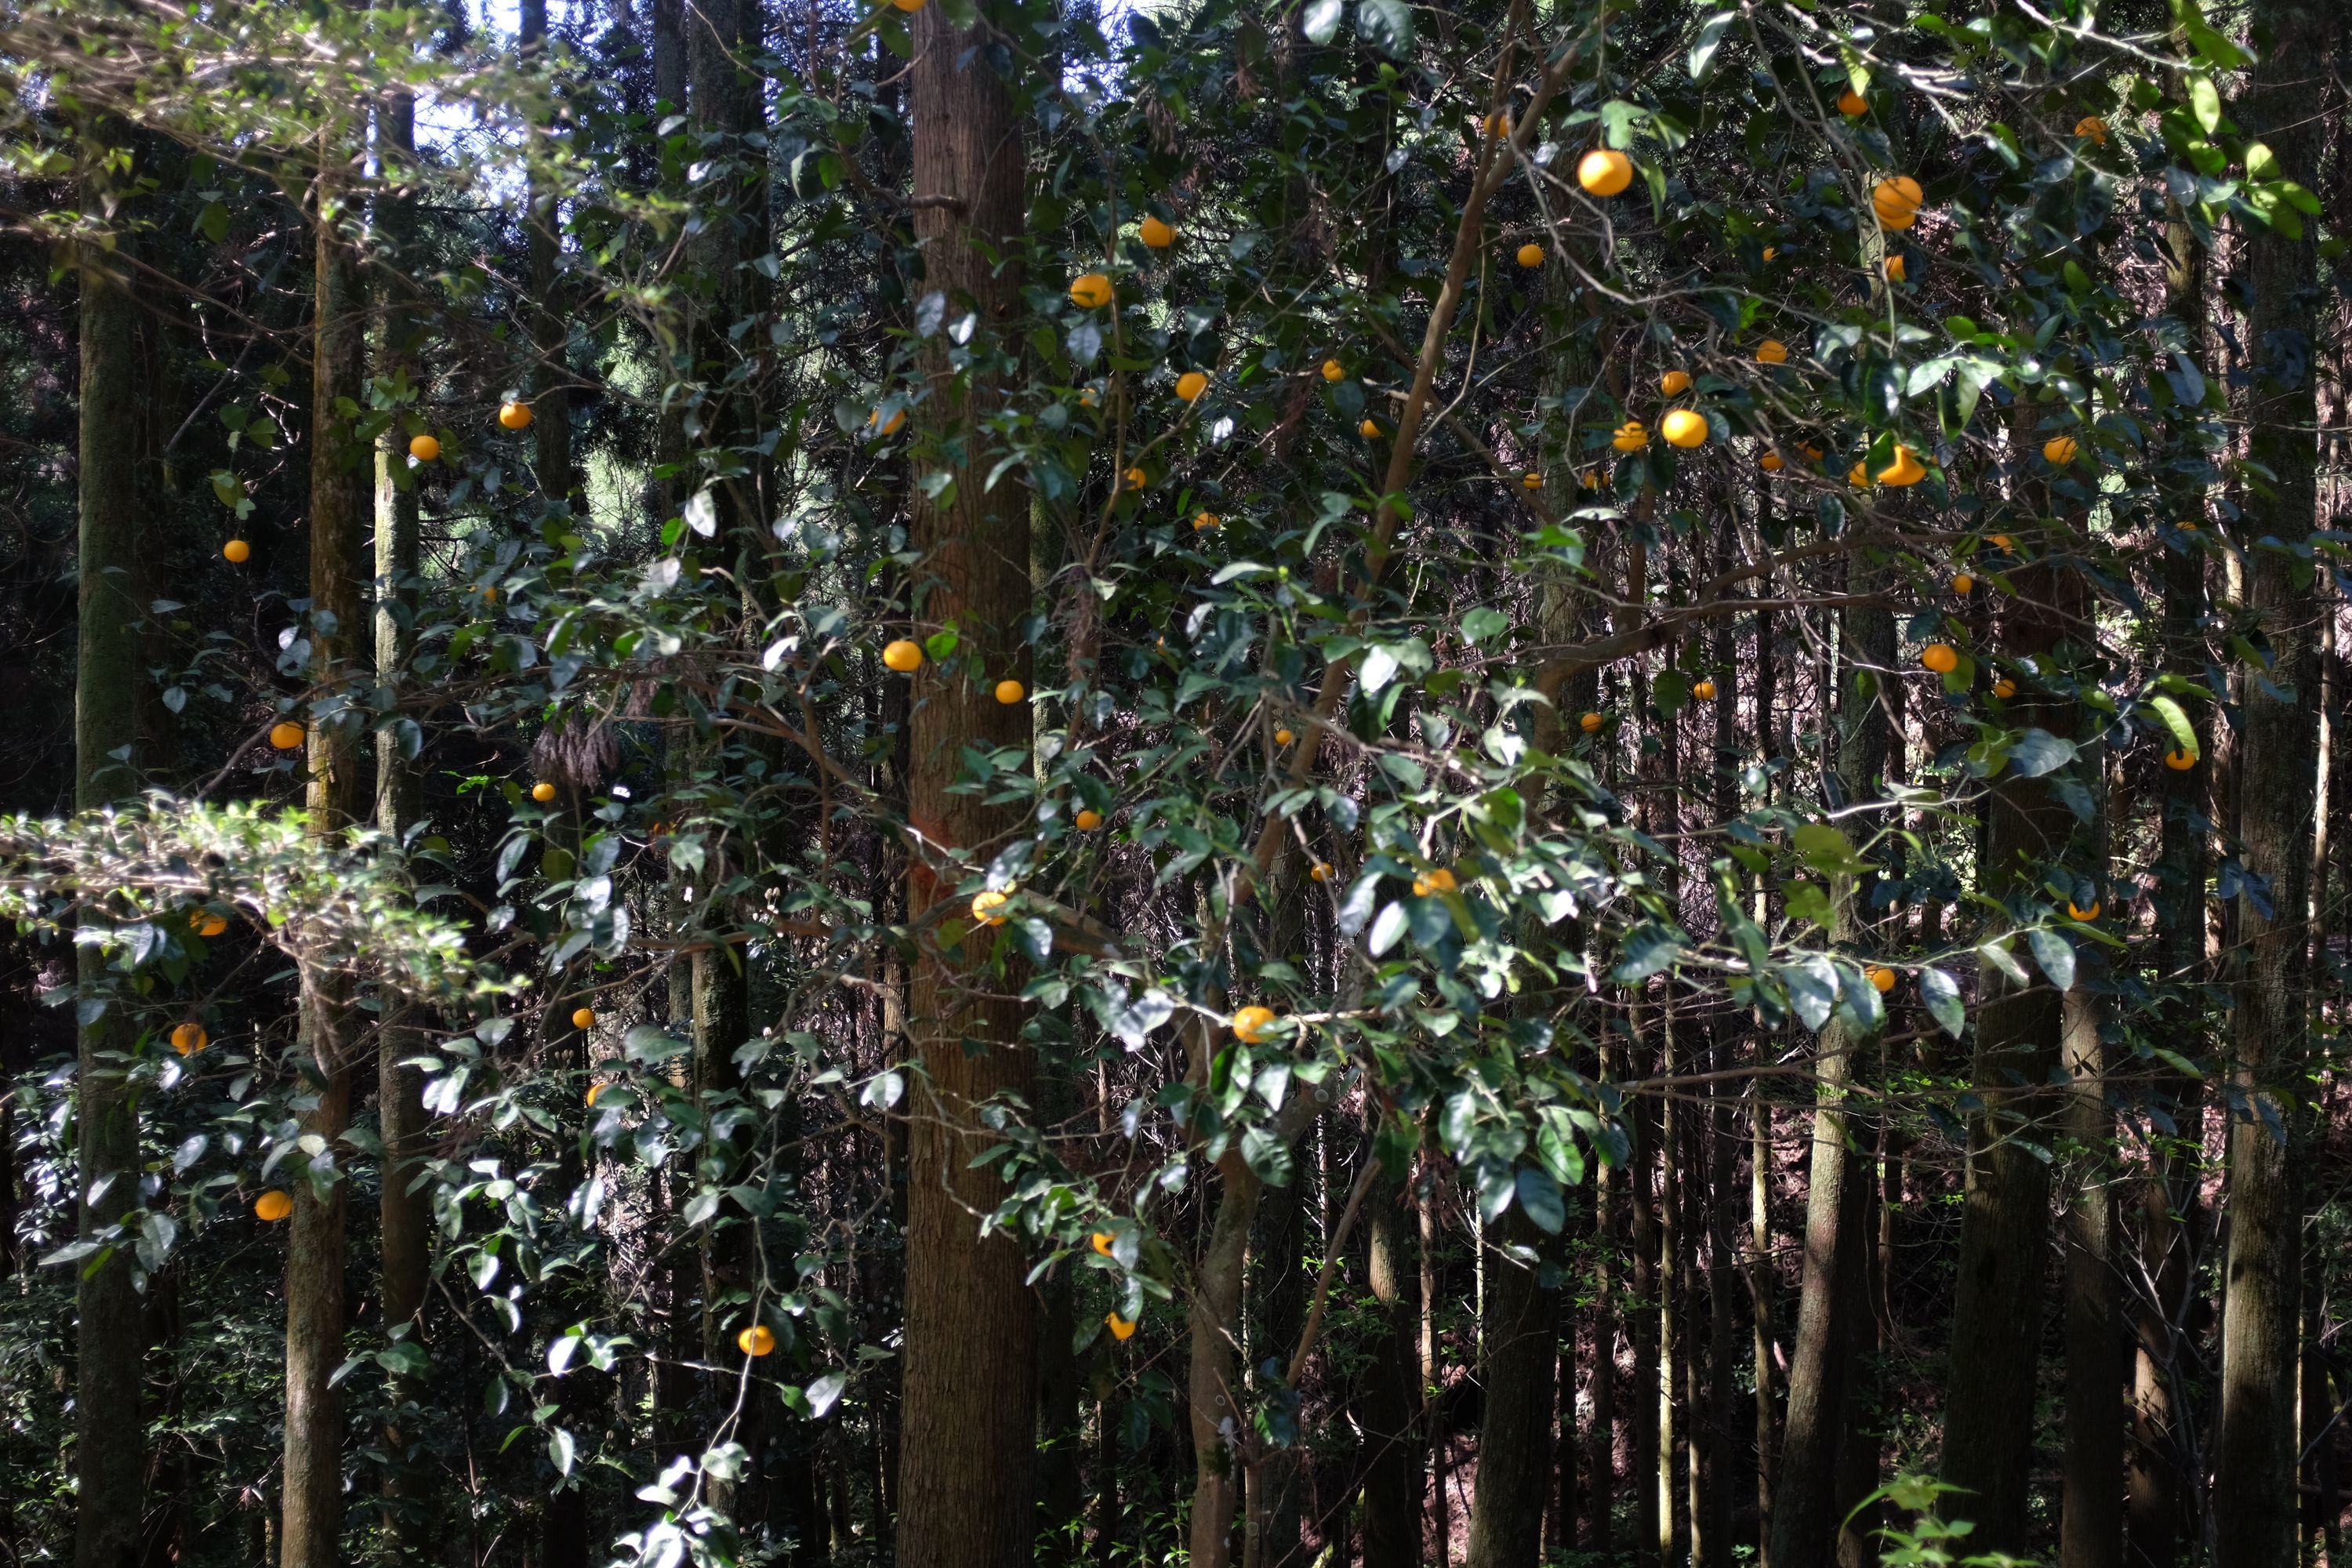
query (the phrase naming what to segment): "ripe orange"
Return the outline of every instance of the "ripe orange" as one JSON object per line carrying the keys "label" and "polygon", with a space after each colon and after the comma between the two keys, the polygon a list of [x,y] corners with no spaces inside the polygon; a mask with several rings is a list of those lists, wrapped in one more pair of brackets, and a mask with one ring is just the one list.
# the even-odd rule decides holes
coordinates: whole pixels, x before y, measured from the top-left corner
{"label": "ripe orange", "polygon": [[1089,808],[1085,808],[1078,811],[1074,817],[1075,826],[1081,831],[1094,831],[1101,826],[1103,819],[1100,814]]}
{"label": "ripe orange", "polygon": [[584,1031],[593,1027],[597,1020],[597,1016],[592,1007],[583,1006],[574,1010],[572,1016],[572,1023],[574,1028]]}
{"label": "ripe orange", "polygon": [[1923,667],[1935,673],[1945,674],[1956,669],[1958,660],[1958,651],[1948,645],[1938,642],[1929,644],[1924,648],[1920,657]]}
{"label": "ripe orange", "polygon": [[1452,892],[1457,890],[1456,879],[1452,870],[1443,868],[1434,868],[1415,877],[1412,885],[1414,896],[1423,897],[1437,892]]}
{"label": "ripe orange", "polygon": [[1588,711],[1581,715],[1579,721],[1583,731],[1587,733],[1598,732],[1605,723],[1603,716],[1600,712]]}
{"label": "ripe orange", "polygon": [[1849,86],[1835,101],[1835,105],[1842,114],[1851,118],[1861,116],[1868,112],[1870,107],[1867,100]]}
{"label": "ripe orange", "polygon": [[1906,280],[1906,266],[1905,258],[1901,254],[1888,256],[1884,264],[1884,274],[1890,281],[1900,282]]}
{"label": "ripe orange", "polygon": [[2042,454],[2046,461],[2056,467],[2063,467],[2074,461],[2080,450],[2078,442],[2072,436],[2059,435],[2045,442],[2042,447]]}
{"label": "ripe orange", "polygon": [[1545,253],[1539,245],[1530,242],[1521,246],[1516,253],[1516,258],[1521,268],[1538,268],[1545,261]]}
{"label": "ripe orange", "polygon": [[2005,700],[2014,696],[2018,689],[2013,680],[2004,677],[1996,680],[1992,688],[1993,695],[1997,698]]}
{"label": "ripe orange", "polygon": [[533,413],[529,405],[520,400],[509,400],[502,404],[498,413],[499,423],[509,431],[520,431],[532,424]]}
{"label": "ripe orange", "polygon": [[274,725],[269,733],[269,740],[272,746],[279,750],[292,750],[301,747],[306,740],[303,725],[289,720]]}
{"label": "ripe orange", "polygon": [[1009,678],[997,682],[993,689],[993,696],[1000,704],[1008,706],[1021,702],[1025,695],[1025,688],[1021,681]]}
{"label": "ripe orange", "polygon": [[607,1086],[602,1083],[592,1083],[584,1093],[584,1105],[589,1108],[594,1107],[600,1095]]}
{"label": "ripe orange", "polygon": [[1181,400],[1189,403],[1198,400],[1207,389],[1209,377],[1200,371],[1190,371],[1178,377],[1174,390]]}
{"label": "ripe orange", "polygon": [[2069,918],[2078,921],[2091,921],[2098,919],[2103,903],[2095,900],[2087,910],[2080,908],[2070,899],[2067,903],[2067,911]]}
{"label": "ripe orange", "polygon": [[1221,519],[1215,514],[1203,510],[1196,515],[1192,524],[1196,531],[1214,530],[1221,525]]}
{"label": "ripe orange", "polygon": [[275,1223],[285,1219],[291,1214],[293,1205],[289,1196],[286,1192],[272,1189],[262,1193],[254,1206],[255,1215],[265,1223]]}
{"label": "ripe orange", "polygon": [[887,668],[900,674],[911,673],[919,668],[925,658],[921,647],[911,639],[900,638],[888,643],[883,651],[882,659]]}
{"label": "ripe orange", "polygon": [[1759,345],[1755,354],[1756,363],[1766,364],[1778,364],[1785,363],[1789,357],[1789,352],[1785,344],[1779,340],[1768,339]]}
{"label": "ripe orange", "polygon": [[535,784],[530,790],[530,797],[537,803],[545,804],[554,800],[558,793],[556,786],[550,782],[541,781]]}
{"label": "ripe orange", "polygon": [[220,935],[226,931],[228,922],[226,917],[215,911],[200,910],[191,916],[191,926],[200,937],[209,938]]}
{"label": "ripe orange", "polygon": [[887,423],[881,422],[881,408],[877,407],[869,412],[869,428],[879,424],[881,436],[887,437],[895,434],[904,426],[906,415],[903,408],[893,410]]}
{"label": "ripe orange", "polygon": [[1695,700],[1703,702],[1714,700],[1717,694],[1718,689],[1713,680],[1702,679],[1693,686],[1691,695]]}
{"label": "ripe orange", "polygon": [[1973,577],[1969,574],[1964,573],[1954,575],[1949,585],[1954,593],[1964,596],[1971,593],[1975,584]]}
{"label": "ripe orange", "polygon": [[1278,746],[1288,746],[1295,738],[1294,731],[1285,727],[1276,729],[1274,734],[1274,740]]}
{"label": "ripe orange", "polygon": [[1155,216],[1146,215],[1139,226],[1139,236],[1147,247],[1156,249],[1165,249],[1172,245],[1176,234],[1173,228]]}
{"label": "ripe orange", "polygon": [[1367,416],[1359,424],[1360,435],[1367,438],[1376,438],[1381,435],[1381,426],[1371,417]]}
{"label": "ripe orange", "polygon": [[1645,426],[1636,420],[1629,420],[1613,433],[1612,446],[1620,452],[1631,453],[1642,450],[1649,444],[1649,433]]}
{"label": "ripe orange", "polygon": [[249,559],[252,551],[249,543],[242,539],[232,539],[224,545],[222,552],[225,558],[232,563],[241,564]]}
{"label": "ripe orange", "polygon": [[1869,970],[1869,979],[1874,987],[1882,994],[1892,992],[1897,982],[1896,973],[1888,967],[1877,966]]}
{"label": "ripe orange", "polygon": [[1908,447],[1897,444],[1894,461],[1875,476],[1879,482],[1893,487],[1906,487],[1917,483],[1927,476],[1927,470]]}
{"label": "ripe orange", "polygon": [[2013,552],[2014,547],[2012,539],[2004,533],[1989,536],[1988,542],[1997,549],[2006,552]]}
{"label": "ripe orange", "polygon": [[1252,1005],[1242,1007],[1234,1014],[1231,1026],[1234,1035],[1245,1043],[1256,1043],[1276,1020],[1276,1016],[1272,1009],[1262,1005]]}
{"label": "ripe orange", "polygon": [[1090,1236],[1090,1245],[1095,1252],[1107,1258],[1113,1256],[1113,1246],[1115,1238],[1111,1232],[1097,1231]]}
{"label": "ripe orange", "polygon": [[1073,301],[1084,308],[1094,309],[1108,305],[1113,298],[1113,287],[1109,279],[1102,273],[1089,272],[1076,277],[1069,286],[1069,295]]}
{"label": "ripe orange", "polygon": [[1328,881],[1333,874],[1333,868],[1330,863],[1318,861],[1310,869],[1310,878],[1319,883]]}
{"label": "ripe orange", "polygon": [[1784,460],[1777,451],[1767,450],[1759,459],[1759,467],[1767,472],[1780,472],[1784,467]]}
{"label": "ripe orange", "polygon": [[1692,378],[1686,371],[1677,368],[1665,373],[1660,379],[1659,387],[1662,395],[1670,397],[1680,395],[1689,391],[1692,385]]}
{"label": "ripe orange", "polygon": [[1125,1319],[1119,1316],[1115,1310],[1106,1315],[1105,1321],[1115,1340],[1123,1342],[1134,1336],[1138,1326],[1137,1321]]}
{"label": "ripe orange", "polygon": [[2198,759],[2186,750],[2175,750],[2166,752],[2164,759],[2166,765],[2173,771],[2188,771],[2196,765]]}
{"label": "ripe orange", "polygon": [[921,10],[927,0],[892,0],[892,4],[903,13],[911,14]]}
{"label": "ripe orange", "polygon": [[408,445],[409,454],[419,462],[427,463],[435,461],[441,453],[441,446],[437,439],[430,434],[419,434],[412,438]]}
{"label": "ripe orange", "polygon": [[184,1022],[174,1027],[170,1037],[170,1042],[177,1053],[184,1057],[203,1050],[208,1043],[208,1035],[201,1026],[193,1022]]}
{"label": "ripe orange", "polygon": [[1924,191],[1916,180],[1907,175],[1895,175],[1879,181],[1873,189],[1872,199],[1874,213],[1881,226],[1888,229],[1902,230],[1913,226],[1924,200]]}
{"label": "ripe orange", "polygon": [[1146,471],[1140,466],[1128,468],[1122,476],[1124,488],[1130,489],[1141,489],[1149,480]]}
{"label": "ripe orange", "polygon": [[1609,197],[1621,193],[1631,184],[1633,168],[1626,153],[1610,149],[1595,149],[1583,155],[1578,165],[1577,177],[1583,190],[1593,196]]}
{"label": "ripe orange", "polygon": [[1007,892],[991,889],[982,891],[974,897],[970,905],[970,911],[974,920],[983,926],[996,926],[1004,923],[1005,916],[999,911],[1009,900],[1010,896]]}
{"label": "ripe orange", "polygon": [[1661,433],[1669,444],[1679,448],[1695,448],[1704,444],[1708,437],[1709,428],[1706,417],[1694,410],[1678,408],[1668,413],[1661,422]]}
{"label": "ripe orange", "polygon": [[2105,146],[2108,140],[2108,126],[2102,117],[2094,115],[2084,117],[2076,123],[2074,132],[2076,138],[2088,140],[2096,145]]}
{"label": "ripe orange", "polygon": [[1327,359],[1320,367],[1321,377],[1328,383],[1335,383],[1344,378],[1345,371],[1339,362],[1335,359]]}
{"label": "ripe orange", "polygon": [[752,1358],[763,1357],[772,1352],[776,1344],[775,1336],[772,1329],[763,1324],[755,1324],[741,1331],[737,1337],[738,1349],[745,1355]]}

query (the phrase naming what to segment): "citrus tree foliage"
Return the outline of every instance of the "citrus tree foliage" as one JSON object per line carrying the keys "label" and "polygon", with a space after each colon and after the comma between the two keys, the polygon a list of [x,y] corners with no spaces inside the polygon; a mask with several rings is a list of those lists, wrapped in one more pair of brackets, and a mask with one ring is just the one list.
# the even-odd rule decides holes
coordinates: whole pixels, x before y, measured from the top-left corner
{"label": "citrus tree foliage", "polygon": [[[174,1016],[205,983],[188,911],[219,907],[297,963],[347,965],[385,1005],[433,1005],[427,1107],[495,1152],[433,1163],[445,1268],[560,1481],[588,1450],[557,1407],[565,1373],[654,1352],[629,1320],[532,1302],[604,1268],[611,1204],[681,1179],[685,1229],[762,1226],[761,1272],[715,1310],[784,1337],[788,1404],[822,1419],[884,1352],[815,1276],[827,1248],[797,1214],[782,1107],[813,1095],[844,1120],[929,1114],[916,1067],[847,1059],[831,1026],[933,951],[974,991],[1018,992],[1034,1050],[1061,1100],[992,1107],[1006,1228],[1122,1335],[1188,1292],[1186,1251],[1157,1228],[1173,1196],[1232,1166],[1286,1185],[1305,1116],[1360,1089],[1391,1164],[1425,1137],[1474,1184],[1487,1219],[1516,1205],[1553,1233],[1596,1159],[1622,1158],[1622,1092],[1597,1066],[1635,1007],[1872,1034],[1906,984],[1937,1029],[1965,1036],[1980,969],[2064,986],[2148,875],[2062,837],[1996,896],[1976,893],[1975,813],[2003,779],[2039,778],[2087,829],[2102,752],[2200,762],[2218,681],[2167,668],[2144,626],[2168,557],[2276,549],[2316,568],[2339,542],[2245,537],[2229,497],[2266,482],[2224,439],[2224,394],[2164,291],[2174,232],[2303,225],[2317,204],[2221,107],[2246,54],[2183,1],[2137,36],[2106,36],[2093,7],[1512,5],[1431,13],[1381,0],[1273,12],[1212,1],[1102,20],[1081,9],[1008,5],[967,68],[1004,77],[1029,141],[1019,315],[992,321],[929,283],[912,228],[901,12],[823,8],[740,50],[756,120],[723,125],[653,100],[628,40],[581,36],[539,58],[403,10],[122,9],[68,51],[81,8],[12,10],[9,37],[59,108],[85,101],[196,153],[186,190],[142,193],[218,244],[318,186],[346,238],[416,293],[421,339],[342,418],[435,457],[391,464],[439,532],[415,594],[415,663],[277,703],[315,725],[528,739],[551,799],[488,777],[509,808],[481,909],[427,899],[388,842],[316,852],[289,818],[167,806],[72,826],[11,823],[13,912],[60,934],[96,912],[121,986],[78,1002]],[[1033,519],[1025,684],[929,608],[933,563],[908,548],[908,497],[1018,486]],[[966,845],[905,814],[908,712],[961,686],[1027,709],[1031,743],[961,756],[958,788],[1024,808],[1021,833]],[[1809,732],[1694,779],[1658,763],[1738,679],[1763,612],[1818,641]],[[560,299],[533,299],[457,236],[396,248],[362,217],[398,201],[495,200],[527,182],[554,196]],[[752,969],[761,1005],[723,1089],[685,1084],[686,1024],[634,1003],[698,951]],[[741,1469],[728,1418],[647,1490],[646,1561],[739,1550],[713,1487]],[[269,376],[236,366],[215,493],[240,521],[278,483]],[[573,416],[582,493],[550,493],[496,403],[551,379],[595,393]],[[358,165],[352,106],[427,87],[473,117],[415,160]],[[1918,714],[1938,750],[1862,780],[1837,776],[1838,725],[1874,701]],[[2004,643],[2011,590],[2057,563],[2096,588],[2042,647]],[[231,1095],[251,1127],[179,1172],[202,1203],[282,1149],[258,1100]],[[609,1017],[586,1069],[518,1051],[588,1002]],[[1880,951],[1870,921],[1918,902],[1951,907],[1937,951]],[[291,1091],[291,1069],[215,1046],[201,1068]],[[32,170],[90,142],[26,122],[16,155]],[[184,703],[243,704],[196,661],[173,685]],[[907,917],[903,869],[955,890],[930,920]],[[184,1070],[151,1030],[140,1051],[160,1093]],[[1867,615],[1893,617],[1891,660],[1855,639]],[[461,856],[439,822],[414,836],[421,858]],[[386,1372],[425,1369],[416,1346],[373,1346]],[[2260,642],[2224,633],[2216,653],[2263,668]],[[1345,960],[1303,960],[1309,921]],[[975,431],[929,417],[977,396]],[[558,312],[551,362],[528,324]]]}

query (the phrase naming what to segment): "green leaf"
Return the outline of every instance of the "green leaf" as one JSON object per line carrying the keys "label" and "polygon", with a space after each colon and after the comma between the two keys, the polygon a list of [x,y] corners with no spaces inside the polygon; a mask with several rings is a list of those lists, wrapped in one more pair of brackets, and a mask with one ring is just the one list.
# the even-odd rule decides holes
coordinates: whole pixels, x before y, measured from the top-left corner
{"label": "green leaf", "polygon": [[1509,617],[1498,611],[1486,606],[1479,606],[1470,610],[1461,618],[1461,630],[1466,641],[1475,646],[1507,631],[1510,625]]}
{"label": "green leaf", "polygon": [[1336,33],[1343,15],[1342,0],[1311,0],[1305,12],[1302,23],[1303,30],[1309,40],[1318,45],[1328,44]]}
{"label": "green leaf", "polygon": [[2071,988],[2075,975],[2076,957],[2074,948],[2061,934],[2046,928],[2036,928],[2028,933],[2028,941],[2037,963],[2057,989],[2063,991]]}
{"label": "green leaf", "polygon": [[1790,841],[1800,857],[1813,869],[1831,875],[1853,875],[1868,869],[1868,865],[1857,854],[1848,836],[1832,824],[1811,823],[1800,826],[1791,832]]}
{"label": "green leaf", "polygon": [[1965,1027],[1965,1013],[1958,985],[1953,977],[1942,970],[1931,967],[1921,970],[1918,976],[1921,994],[1932,1017],[1949,1035],[1956,1038],[1961,1036]]}
{"label": "green leaf", "polygon": [[2162,719],[2180,749],[2188,752],[2193,759],[2200,757],[2201,753],[2195,731],[2180,704],[2171,697],[2159,694],[2149,699],[2149,704]]}
{"label": "green leaf", "polygon": [[1563,1229],[1567,1219],[1566,1207],[1559,1184],[1549,1172],[1538,1166],[1522,1166],[1517,1171],[1516,1184],[1518,1199],[1529,1218],[1547,1234],[1557,1235]]}
{"label": "green leaf", "polygon": [[1703,22],[1688,55],[1687,67],[1689,77],[1696,81],[1707,75],[1725,33],[1738,17],[1737,9],[1717,12]]}
{"label": "green leaf", "polygon": [[2189,87],[2190,109],[2200,125],[2209,136],[2217,132],[2221,122],[2221,108],[2218,91],[2210,77],[2200,75],[2192,79]]}

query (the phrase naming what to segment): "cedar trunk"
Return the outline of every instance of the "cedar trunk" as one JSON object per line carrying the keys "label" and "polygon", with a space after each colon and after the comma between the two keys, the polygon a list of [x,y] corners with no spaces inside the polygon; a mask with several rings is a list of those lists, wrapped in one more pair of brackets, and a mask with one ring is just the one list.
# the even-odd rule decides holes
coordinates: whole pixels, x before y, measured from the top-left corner
{"label": "cedar trunk", "polygon": [[[1003,1234],[982,1238],[977,1220],[1002,1197],[994,1172],[970,1168],[989,1141],[976,1121],[976,1106],[1002,1090],[1026,1096],[1032,1072],[1016,988],[983,964],[1002,930],[979,927],[955,947],[946,933],[924,946],[911,975],[908,1028],[927,1084],[911,1123],[898,1562],[904,1568],[1009,1568],[1031,1561],[1037,1310],[1019,1247]],[[913,498],[915,621],[922,628],[954,622],[961,636],[958,667],[917,678],[907,812],[925,840],[987,860],[993,842],[1019,828],[1020,812],[950,791],[964,748],[1027,747],[1032,736],[1027,709],[993,701],[984,683],[1031,675],[1018,624],[1029,606],[1029,500],[1017,466],[989,486],[995,456],[977,423],[997,399],[950,372],[934,338],[928,399],[918,412],[919,442],[958,442],[967,465],[946,500]],[[1016,239],[1024,221],[1024,142],[1006,83],[995,74],[987,32],[955,28],[940,5],[915,13],[911,94],[916,232],[923,247],[926,288],[945,292],[951,316],[976,310],[979,341],[997,341],[1019,311],[1019,268],[989,253]],[[935,905],[970,897],[922,857],[909,865],[907,916],[918,930]]]}
{"label": "cedar trunk", "polygon": [[1482,1391],[1484,1415],[1479,1442],[1479,1463],[1465,1568],[1537,1568],[1551,1464],[1550,1436],[1558,1291],[1544,1282],[1549,1240],[1527,1215],[1523,1204],[1513,1204],[1498,1229],[1516,1253],[1521,1247],[1538,1255],[1530,1261],[1512,1256],[1488,1258]]}

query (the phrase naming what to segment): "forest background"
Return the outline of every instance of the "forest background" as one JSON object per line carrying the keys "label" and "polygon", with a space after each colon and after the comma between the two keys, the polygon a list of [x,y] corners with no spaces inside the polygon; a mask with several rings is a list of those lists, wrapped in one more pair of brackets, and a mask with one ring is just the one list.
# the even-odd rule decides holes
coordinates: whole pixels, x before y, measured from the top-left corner
{"label": "forest background", "polygon": [[0,906],[10,918],[0,1058],[0,1537],[13,1563],[1022,1564],[2056,1563],[2280,1568],[2339,1559],[2347,1486],[2345,806],[2347,17],[2328,0],[1199,2],[1105,13],[1080,0],[624,0],[564,7],[14,0],[1,6],[0,473]]}

